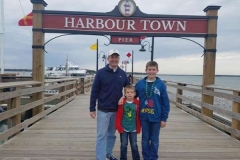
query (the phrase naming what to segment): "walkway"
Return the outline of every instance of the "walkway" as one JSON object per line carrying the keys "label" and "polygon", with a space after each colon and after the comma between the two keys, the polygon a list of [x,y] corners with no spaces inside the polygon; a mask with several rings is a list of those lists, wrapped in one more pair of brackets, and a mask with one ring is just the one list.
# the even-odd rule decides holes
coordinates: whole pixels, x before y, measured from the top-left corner
{"label": "walkway", "polygon": [[[89,115],[89,94],[81,95],[67,105],[43,119],[17,136],[13,138],[0,147],[0,160],[41,160],[45,159],[50,160],[94,160],[95,141],[96,129],[96,120],[91,119]],[[236,160],[240,158],[240,141],[236,140],[190,115],[173,106],[172,105],[169,121],[166,128],[161,131],[161,139],[159,155],[161,160],[165,160],[208,159],[234,159]],[[117,141],[114,150],[115,155],[119,158],[120,149],[119,136],[117,133]],[[139,134],[138,141],[140,151],[141,149],[141,138]],[[129,159],[131,159],[130,148],[128,151]]]}

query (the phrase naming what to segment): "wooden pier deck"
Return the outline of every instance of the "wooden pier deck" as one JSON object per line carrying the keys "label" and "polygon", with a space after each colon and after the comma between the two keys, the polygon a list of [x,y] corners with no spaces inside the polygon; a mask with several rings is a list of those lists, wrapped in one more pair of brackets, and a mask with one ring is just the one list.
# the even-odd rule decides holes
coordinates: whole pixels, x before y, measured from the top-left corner
{"label": "wooden pier deck", "polygon": [[[89,94],[76,96],[76,99],[66,105],[43,119],[27,129],[4,144],[0,146],[0,160],[83,160],[94,160],[95,152],[96,120],[90,118],[89,113]],[[161,160],[165,160],[208,159],[219,159],[226,160],[231,159],[240,160],[240,141],[239,141],[212,127],[198,119],[179,109],[174,106],[171,106],[170,117],[166,128],[161,130],[160,145],[159,155]],[[118,132],[117,135],[117,139],[114,151],[115,156],[119,158],[120,150],[120,141]],[[139,149],[141,152],[141,135],[138,135],[138,141]],[[128,156],[131,160],[130,148],[128,150]]]}

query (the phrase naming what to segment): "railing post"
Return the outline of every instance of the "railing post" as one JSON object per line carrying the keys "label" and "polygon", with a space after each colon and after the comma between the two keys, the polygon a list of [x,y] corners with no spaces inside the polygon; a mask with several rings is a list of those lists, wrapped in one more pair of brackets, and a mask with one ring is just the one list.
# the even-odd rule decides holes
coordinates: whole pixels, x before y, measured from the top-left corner
{"label": "railing post", "polygon": [[[177,95],[183,95],[183,90],[181,89],[177,89]],[[180,104],[182,104],[182,99],[177,97],[176,95],[176,102]],[[176,83],[180,86],[184,86],[184,84],[180,83]]]}
{"label": "railing post", "polygon": [[[33,26],[32,31],[33,29],[32,49],[32,55],[33,59],[32,66],[32,74],[33,80],[42,82],[41,86],[44,86],[45,79],[44,74],[44,62],[45,56],[43,48],[44,46],[44,34],[42,30],[43,21],[43,17],[42,12],[47,4],[44,0],[31,0],[31,2],[33,5],[33,11],[37,11],[38,12],[33,12]],[[33,116],[38,114],[44,111],[44,105],[40,105],[34,108],[33,109]],[[41,92],[33,94],[33,101],[36,101],[44,98],[44,92]]]}
{"label": "railing post", "polygon": [[[76,89],[76,86],[75,83],[71,85],[71,89],[75,89],[74,88]],[[75,95],[75,91],[71,93],[71,97]]]}
{"label": "railing post", "polygon": [[[14,98],[12,98],[8,100],[7,110],[10,110],[15,108],[20,107],[21,103],[20,100],[20,96]],[[21,114],[20,114],[13,116],[14,117],[8,119],[8,128],[11,128],[21,123]],[[16,91],[20,90],[20,87],[16,87]],[[19,132],[15,134],[15,135],[17,134],[21,132]]]}
{"label": "railing post", "polygon": [[78,87],[79,83],[78,85],[78,80],[76,80],[75,87],[76,89],[75,94],[78,95]]}
{"label": "railing post", "polygon": [[[233,101],[232,107],[232,111],[240,114],[240,103],[236,102]],[[240,131],[240,121],[236,119],[232,118],[232,128],[236,129]],[[240,96],[240,92],[234,91],[233,94],[235,96]],[[236,138],[239,140],[240,140],[240,138],[237,138],[237,137],[232,135],[232,137]]]}
{"label": "railing post", "polygon": [[85,86],[84,82],[84,78],[81,78],[80,83],[81,87],[80,88],[80,94],[84,94],[85,93],[85,89],[84,86],[85,88],[84,84]]}
{"label": "railing post", "polygon": [[[215,83],[215,71],[216,51],[217,31],[217,25],[218,11],[220,8],[220,6],[207,6],[204,10],[205,13],[206,11],[206,16],[208,16],[213,17],[208,19],[207,34],[210,35],[214,35],[212,36],[206,36],[205,40],[205,44],[204,46],[206,50],[206,52],[204,52],[203,73],[202,86],[203,86],[202,89],[207,89],[206,86],[209,85],[210,85]],[[202,102],[204,102],[209,104],[213,104],[214,100],[214,97],[212,96],[202,94]],[[209,117],[213,117],[213,111],[208,109],[204,107],[201,108],[201,113]]]}
{"label": "railing post", "polygon": [[[62,86],[59,91],[61,92],[59,93],[64,92],[66,91],[66,86]],[[62,96],[60,100],[61,102],[66,100],[66,95]]]}

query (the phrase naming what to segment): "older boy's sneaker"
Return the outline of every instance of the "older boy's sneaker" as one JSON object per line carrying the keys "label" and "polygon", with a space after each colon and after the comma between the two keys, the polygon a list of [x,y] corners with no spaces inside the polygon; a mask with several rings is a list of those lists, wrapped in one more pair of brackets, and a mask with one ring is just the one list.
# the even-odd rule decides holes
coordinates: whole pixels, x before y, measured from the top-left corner
{"label": "older boy's sneaker", "polygon": [[111,156],[107,155],[106,158],[109,160],[119,160],[117,158],[112,155]]}

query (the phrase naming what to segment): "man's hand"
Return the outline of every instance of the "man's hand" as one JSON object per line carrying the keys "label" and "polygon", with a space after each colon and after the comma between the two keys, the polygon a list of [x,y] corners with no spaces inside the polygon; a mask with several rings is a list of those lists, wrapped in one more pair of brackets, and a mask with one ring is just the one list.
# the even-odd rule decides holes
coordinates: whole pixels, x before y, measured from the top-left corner
{"label": "man's hand", "polygon": [[121,97],[118,102],[118,105],[123,105],[123,98],[125,97]]}
{"label": "man's hand", "polygon": [[90,112],[90,114],[91,118],[95,119],[96,117],[96,112],[94,111],[95,112]]}
{"label": "man's hand", "polygon": [[164,128],[166,126],[166,122],[162,121],[161,122],[161,128]]}

